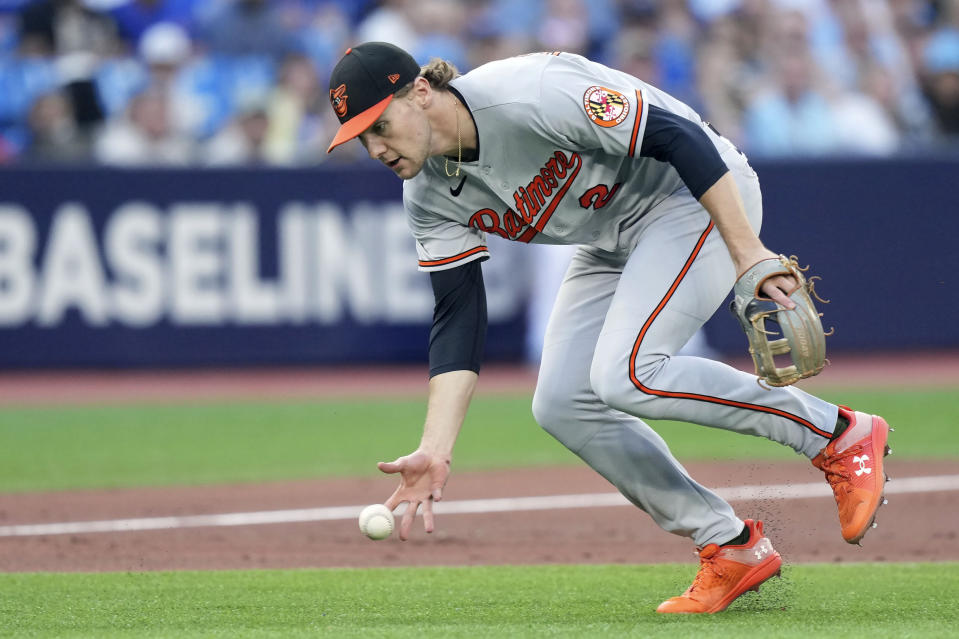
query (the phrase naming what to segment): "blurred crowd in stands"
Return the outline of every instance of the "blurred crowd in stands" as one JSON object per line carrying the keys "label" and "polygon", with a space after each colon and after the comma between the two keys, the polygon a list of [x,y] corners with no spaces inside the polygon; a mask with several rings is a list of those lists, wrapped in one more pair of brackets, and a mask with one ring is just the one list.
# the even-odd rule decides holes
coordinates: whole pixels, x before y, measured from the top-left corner
{"label": "blurred crowd in stands", "polygon": [[[0,164],[101,163],[117,165],[212,166],[261,164],[287,166],[356,161],[364,156],[361,145],[346,145],[344,153],[325,154],[337,124],[328,103],[328,73],[347,47],[363,41],[388,40],[410,51],[422,64],[437,56],[453,61],[463,73],[489,60],[537,50],[577,52],[633,74],[687,102],[752,157],[915,154],[937,149],[959,151],[959,0],[0,0]],[[503,84],[525,79],[503,77]]]}

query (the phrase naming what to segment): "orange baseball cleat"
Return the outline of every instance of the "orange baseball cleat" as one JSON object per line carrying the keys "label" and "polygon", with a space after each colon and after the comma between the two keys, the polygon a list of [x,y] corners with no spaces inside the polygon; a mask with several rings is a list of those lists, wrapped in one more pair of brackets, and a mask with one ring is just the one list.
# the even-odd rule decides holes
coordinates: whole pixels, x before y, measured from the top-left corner
{"label": "orange baseball cleat", "polygon": [[720,546],[716,544],[709,544],[699,552],[700,560],[700,569],[692,584],[682,595],[674,597],[662,603],[656,610],[660,613],[713,613],[723,611],[737,598],[748,591],[758,591],[761,584],[772,577],[780,574],[782,560],[767,538],[763,536],[763,522],[746,519],[745,523],[751,533],[747,544]]}
{"label": "orange baseball cleat", "polygon": [[884,498],[884,487],[887,480],[883,467],[883,458],[891,452],[887,444],[890,428],[882,417],[854,411],[844,406],[839,407],[840,414],[848,419],[850,425],[839,437],[831,441],[812,461],[813,465],[824,471],[833,490],[838,509],[843,538],[849,543],[858,544],[869,529],[876,526],[875,519],[878,508],[886,502]]}

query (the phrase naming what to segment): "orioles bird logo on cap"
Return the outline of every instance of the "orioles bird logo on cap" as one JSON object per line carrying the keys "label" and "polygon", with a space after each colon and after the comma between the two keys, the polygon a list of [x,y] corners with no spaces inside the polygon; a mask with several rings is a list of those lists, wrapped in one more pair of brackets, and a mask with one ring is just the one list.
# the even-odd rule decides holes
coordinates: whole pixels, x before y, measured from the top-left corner
{"label": "orioles bird logo on cap", "polygon": [[335,89],[330,89],[330,99],[334,110],[337,116],[343,118],[347,112],[347,98],[349,97],[346,93],[346,84],[342,84]]}

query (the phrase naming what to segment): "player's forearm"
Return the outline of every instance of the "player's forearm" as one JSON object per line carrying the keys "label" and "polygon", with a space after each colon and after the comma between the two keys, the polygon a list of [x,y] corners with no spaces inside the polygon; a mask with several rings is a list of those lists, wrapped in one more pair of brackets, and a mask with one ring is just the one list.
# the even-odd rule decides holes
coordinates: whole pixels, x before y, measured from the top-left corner
{"label": "player's forearm", "polygon": [[726,244],[737,270],[737,276],[768,252],[749,224],[738,188],[731,173],[727,172],[701,196],[700,202],[709,213]]}
{"label": "player's forearm", "polygon": [[477,373],[467,370],[458,370],[437,375],[430,379],[428,407],[423,435],[419,449],[436,457],[450,459],[454,445],[462,425],[478,379]]}

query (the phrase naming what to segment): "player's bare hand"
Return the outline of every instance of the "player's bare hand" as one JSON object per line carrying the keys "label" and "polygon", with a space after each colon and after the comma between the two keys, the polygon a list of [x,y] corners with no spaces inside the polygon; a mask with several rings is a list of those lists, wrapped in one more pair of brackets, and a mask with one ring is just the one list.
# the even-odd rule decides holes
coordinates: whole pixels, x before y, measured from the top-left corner
{"label": "player's bare hand", "polygon": [[401,475],[399,486],[385,504],[391,511],[401,503],[408,503],[399,530],[400,540],[408,539],[416,513],[422,504],[424,528],[427,533],[434,531],[434,521],[432,507],[433,502],[442,500],[442,492],[450,473],[450,460],[436,458],[421,450],[417,450],[392,462],[379,462],[378,467],[382,472],[392,474],[397,473]]}
{"label": "player's bare hand", "polygon": [[797,289],[799,285],[795,278],[791,276],[776,276],[766,279],[760,287],[761,292],[782,306],[788,309],[794,309],[795,303],[787,296]]}
{"label": "player's bare hand", "polygon": [[[767,279],[760,285],[760,292],[780,305],[788,309],[793,309],[796,305],[788,296],[797,289],[799,285],[795,278],[790,275],[778,275]],[[748,255],[740,258],[737,262],[737,279],[754,265],[763,260],[770,259],[778,259],[778,255],[764,247]]]}

